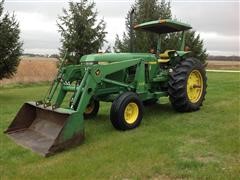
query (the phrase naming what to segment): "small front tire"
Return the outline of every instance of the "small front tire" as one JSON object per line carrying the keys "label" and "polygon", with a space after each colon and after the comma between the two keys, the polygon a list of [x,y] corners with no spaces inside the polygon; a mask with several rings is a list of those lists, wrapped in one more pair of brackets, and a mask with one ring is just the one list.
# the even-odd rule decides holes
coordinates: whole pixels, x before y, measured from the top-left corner
{"label": "small front tire", "polygon": [[[83,115],[84,117],[84,119],[88,119],[92,118],[96,116],[99,110],[100,104],[98,100],[94,98],[91,98],[91,99],[88,105],[87,106],[85,111]],[[77,110],[77,107],[79,103],[79,98],[77,102],[73,107],[74,108],[72,109]],[[72,105],[73,99],[73,96],[70,101],[69,107],[73,106]]]}
{"label": "small front tire", "polygon": [[126,130],[133,129],[139,126],[142,120],[143,116],[143,106],[141,101],[137,95],[136,93],[131,92],[127,92],[122,94],[118,97],[118,98],[114,100],[111,107],[110,118],[112,124],[116,129],[121,130]]}
{"label": "small front tire", "polygon": [[94,99],[93,98],[87,106],[85,111],[83,115],[84,115],[84,119],[88,119],[92,118],[96,116],[99,110],[100,105],[98,100]]}

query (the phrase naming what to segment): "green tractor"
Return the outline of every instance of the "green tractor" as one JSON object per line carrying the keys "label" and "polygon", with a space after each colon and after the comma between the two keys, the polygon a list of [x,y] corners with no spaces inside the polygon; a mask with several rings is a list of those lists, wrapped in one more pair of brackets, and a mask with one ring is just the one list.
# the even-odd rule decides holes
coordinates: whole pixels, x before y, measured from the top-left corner
{"label": "green tractor", "polygon": [[[204,65],[197,59],[191,56],[191,52],[184,51],[185,43],[185,31],[192,29],[189,25],[179,22],[171,20],[156,20],[135,26],[134,29],[152,32],[160,35],[173,32],[182,32],[181,43],[179,50],[168,50],[160,54],[161,47],[159,42],[156,54],[150,53],[107,53],[86,55],[81,58],[78,65],[64,65],[64,60],[57,75],[44,99],[36,102],[28,102],[23,105],[8,128],[5,133],[17,143],[23,146],[27,147],[44,156],[49,156],[68,148],[79,145],[84,139],[84,120],[96,116],[100,107],[99,102],[112,102],[110,113],[110,119],[113,126],[118,130],[128,130],[133,129],[139,126],[144,116],[143,114],[144,108],[143,104],[154,103],[160,98],[169,96],[170,101],[174,109],[181,112],[198,111],[204,100],[206,92],[206,75]],[[69,92],[73,94],[70,99],[68,108],[62,106],[64,99]]]}

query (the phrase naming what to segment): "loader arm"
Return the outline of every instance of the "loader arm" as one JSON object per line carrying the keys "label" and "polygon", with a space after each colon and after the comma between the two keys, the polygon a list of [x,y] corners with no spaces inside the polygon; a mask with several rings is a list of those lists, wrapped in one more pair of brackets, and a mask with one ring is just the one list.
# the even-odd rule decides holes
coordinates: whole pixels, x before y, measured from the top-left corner
{"label": "loader arm", "polygon": [[[86,108],[89,103],[91,98],[95,93],[97,85],[97,84],[101,83],[104,78],[108,75],[115,72],[135,65],[140,63],[142,59],[134,59],[132,60],[131,60],[120,62],[113,63],[105,65],[95,65],[91,68],[87,69],[85,73],[82,81],[74,97],[72,107],[77,103],[78,99],[80,99],[77,108],[75,115],[78,118],[72,118],[72,120],[68,122],[64,129],[63,134],[63,136],[65,140],[69,139],[75,134],[79,131],[79,127],[81,127],[83,123],[83,114]],[[62,99],[58,100],[62,102]],[[61,95],[60,98],[62,98]]]}
{"label": "loader arm", "polygon": [[[79,145],[84,139],[84,119],[83,115],[85,110],[96,90],[98,84],[106,80],[106,76],[110,74],[129,67],[139,64],[139,66],[144,63],[141,59],[130,59],[130,60],[103,65],[81,66],[83,65],[72,66],[68,66],[61,69],[61,78],[58,78],[53,87],[47,96],[49,101],[47,105],[45,104],[30,102],[24,104],[16,116],[11,124],[5,132],[15,141],[19,144],[29,148],[38,153],[44,156],[49,156],[68,148]],[[64,98],[69,91],[76,91],[74,94],[73,105],[77,104],[77,109],[73,111],[73,106],[68,109],[60,108]],[[80,85],[76,87],[71,86],[70,82],[75,80],[81,81]],[[59,86],[59,90],[57,90],[57,86]],[[56,94],[55,98],[52,97]],[[124,86],[128,86],[126,83]]]}
{"label": "loader arm", "polygon": [[[76,90],[72,106],[76,106],[75,105],[79,98],[81,102],[82,93],[83,94],[86,90],[88,94],[84,94],[84,97],[90,96],[90,98],[94,95],[97,85],[98,84],[106,80],[105,77],[108,75],[126,68],[139,64],[141,64],[141,59],[137,58],[139,59],[134,59],[128,60],[121,62],[117,62],[104,65],[100,65],[98,64],[88,67],[82,67],[81,65],[75,66],[70,66],[65,69],[63,78],[61,81],[61,86],[56,98],[56,101],[52,103],[55,108],[60,107],[67,92]],[[81,82],[79,86],[78,87],[74,87],[70,85],[70,82],[78,79],[81,75],[82,77]],[[126,84],[124,85],[128,86],[130,85]],[[83,103],[86,100],[82,100]]]}

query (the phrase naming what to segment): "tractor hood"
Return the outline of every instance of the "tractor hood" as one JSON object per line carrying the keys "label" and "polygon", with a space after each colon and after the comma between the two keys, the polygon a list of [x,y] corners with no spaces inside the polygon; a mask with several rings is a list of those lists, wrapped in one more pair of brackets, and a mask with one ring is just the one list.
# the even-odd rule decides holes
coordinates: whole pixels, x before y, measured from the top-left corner
{"label": "tractor hood", "polygon": [[92,54],[83,56],[80,60],[80,62],[116,62],[128,60],[133,59],[141,58],[145,60],[146,61],[152,61],[156,60],[156,58],[154,54],[146,53],[104,53],[100,54]]}

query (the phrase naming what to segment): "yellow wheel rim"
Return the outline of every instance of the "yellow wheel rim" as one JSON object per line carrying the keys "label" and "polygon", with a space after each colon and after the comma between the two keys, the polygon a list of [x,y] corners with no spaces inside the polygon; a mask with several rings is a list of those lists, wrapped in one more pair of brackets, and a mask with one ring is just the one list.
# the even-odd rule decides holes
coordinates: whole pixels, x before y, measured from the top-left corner
{"label": "yellow wheel rim", "polygon": [[133,124],[137,119],[139,114],[139,109],[137,104],[132,102],[128,104],[125,109],[124,113],[124,117],[125,121],[129,124]]}
{"label": "yellow wheel rim", "polygon": [[189,74],[187,82],[187,94],[190,101],[190,102],[194,103],[198,102],[202,95],[203,87],[203,79],[201,74],[198,70],[194,70]]}
{"label": "yellow wheel rim", "polygon": [[93,103],[92,101],[87,107],[85,111],[85,114],[91,114],[93,112],[95,105],[94,101]]}

